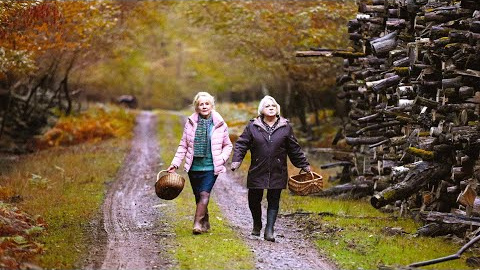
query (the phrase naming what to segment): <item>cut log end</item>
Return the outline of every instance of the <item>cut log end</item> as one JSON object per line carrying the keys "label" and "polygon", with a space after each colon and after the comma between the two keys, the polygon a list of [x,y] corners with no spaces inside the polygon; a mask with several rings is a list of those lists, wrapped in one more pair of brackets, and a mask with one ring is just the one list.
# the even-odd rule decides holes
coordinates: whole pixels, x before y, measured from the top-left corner
{"label": "cut log end", "polygon": [[383,200],[383,197],[377,194],[377,195],[372,196],[370,200],[371,205],[375,208],[378,209],[386,205],[387,204],[385,200]]}

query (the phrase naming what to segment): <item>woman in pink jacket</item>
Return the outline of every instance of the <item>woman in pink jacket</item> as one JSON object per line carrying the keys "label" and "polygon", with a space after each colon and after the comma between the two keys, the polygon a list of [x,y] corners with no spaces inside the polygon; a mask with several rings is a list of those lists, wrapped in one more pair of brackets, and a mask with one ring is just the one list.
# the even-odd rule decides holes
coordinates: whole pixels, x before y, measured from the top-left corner
{"label": "woman in pink jacket", "polygon": [[229,158],[232,150],[232,144],[229,137],[227,125],[219,113],[214,110],[214,97],[206,92],[200,92],[194,97],[193,104],[195,112],[187,119],[179,146],[172,162],[167,170],[171,173],[178,169],[185,158],[184,170],[188,172],[189,179],[195,196],[196,206],[193,229],[193,234],[200,234],[208,231],[210,227],[208,212],[208,205],[211,191],[217,178],[218,174],[227,171],[224,165]]}

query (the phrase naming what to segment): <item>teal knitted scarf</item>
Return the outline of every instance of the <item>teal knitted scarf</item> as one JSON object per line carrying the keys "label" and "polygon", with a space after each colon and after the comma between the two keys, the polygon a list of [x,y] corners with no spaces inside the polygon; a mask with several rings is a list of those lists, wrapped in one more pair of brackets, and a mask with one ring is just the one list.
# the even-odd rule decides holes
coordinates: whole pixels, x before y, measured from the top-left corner
{"label": "teal knitted scarf", "polygon": [[211,116],[207,119],[202,118],[199,114],[199,119],[196,131],[195,130],[194,145],[194,157],[206,157],[207,155],[207,145],[209,141],[208,137],[209,135],[208,133],[209,127],[212,123],[213,125],[213,120]]}

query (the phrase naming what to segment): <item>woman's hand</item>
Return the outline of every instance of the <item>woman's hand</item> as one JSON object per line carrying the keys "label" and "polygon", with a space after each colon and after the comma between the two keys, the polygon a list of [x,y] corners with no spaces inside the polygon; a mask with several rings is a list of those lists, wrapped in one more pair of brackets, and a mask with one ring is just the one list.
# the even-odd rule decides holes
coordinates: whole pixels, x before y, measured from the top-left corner
{"label": "woman's hand", "polygon": [[234,171],[239,168],[239,167],[241,163],[239,162],[232,162],[231,165],[231,170]]}
{"label": "woman's hand", "polygon": [[307,165],[307,166],[302,168],[305,172],[310,173],[311,171],[311,169],[309,165]]}
{"label": "woman's hand", "polygon": [[175,173],[175,170],[178,168],[176,166],[172,165],[170,165],[167,169],[168,173]]}

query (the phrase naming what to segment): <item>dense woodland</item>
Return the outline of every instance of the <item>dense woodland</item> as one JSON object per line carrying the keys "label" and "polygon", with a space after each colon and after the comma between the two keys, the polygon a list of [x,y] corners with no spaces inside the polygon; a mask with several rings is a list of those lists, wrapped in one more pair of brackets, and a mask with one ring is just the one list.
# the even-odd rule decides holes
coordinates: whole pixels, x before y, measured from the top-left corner
{"label": "dense woodland", "polygon": [[[347,22],[354,17],[354,1],[139,1],[2,1],[0,24],[0,136],[3,140],[1,147],[10,151],[25,152],[28,139],[42,132],[52,121],[51,116],[74,113],[85,107],[86,101],[112,102],[120,95],[128,94],[136,96],[140,108],[180,109],[188,105],[193,94],[201,90],[212,92],[221,101],[243,102],[256,99],[267,93],[277,96],[285,115],[300,119],[304,132],[308,129],[305,113],[335,106],[335,77],[341,66],[340,59],[323,59],[319,61],[302,61],[295,57],[295,50],[319,47],[342,48],[348,41]],[[15,138],[16,144],[6,141],[8,137]]]}
{"label": "dense woodland", "polygon": [[[305,115],[326,108],[338,109],[336,98],[347,108],[348,118],[333,143],[343,139],[352,149],[354,156],[324,167],[344,166],[339,182],[360,181],[362,195],[371,195],[375,191],[380,192],[372,197],[372,205],[377,208],[411,198],[412,194],[421,194],[412,205],[446,212],[457,203],[457,196],[467,188],[475,190],[476,185],[470,177],[477,171],[478,148],[476,127],[478,102],[474,100],[477,84],[477,5],[471,1],[420,1],[412,2],[376,0],[372,1],[252,1],[186,1],[88,1],[5,1],[1,3],[0,42],[2,65],[0,71],[0,146],[6,151],[21,152],[29,149],[29,140],[47,129],[57,116],[79,112],[89,101],[110,102],[124,94],[136,96],[140,108],[181,109],[188,105],[193,94],[201,90],[211,91],[222,101],[245,102],[269,94],[275,95],[281,104],[285,115],[299,119],[303,132],[311,129]],[[318,58],[297,56],[335,56]],[[434,194],[436,200],[425,201]],[[441,179],[432,184],[430,178]],[[296,54],[295,50],[308,50]]]}
{"label": "dense woodland", "polygon": [[[313,195],[349,198],[368,197],[372,206],[387,211],[399,211],[401,215],[409,213],[427,224],[418,230],[418,235],[433,236],[454,234],[466,240],[477,239],[480,226],[480,199],[477,195],[480,177],[479,78],[480,4],[473,0],[388,0],[240,1],[7,1],[0,2],[0,151],[23,153],[34,150],[31,139],[49,129],[60,116],[75,114],[85,109],[90,102],[111,103],[122,95],[135,96],[140,109],[184,109],[197,91],[210,91],[221,102],[248,102],[269,94],[275,96],[282,106],[282,114],[296,119],[305,135],[320,124],[317,111],[332,108],[343,123],[332,143],[342,149],[329,149],[334,155],[335,162],[323,165],[322,170],[342,166],[341,174],[331,180],[331,187]],[[307,115],[312,115],[313,120],[307,121]]]}

